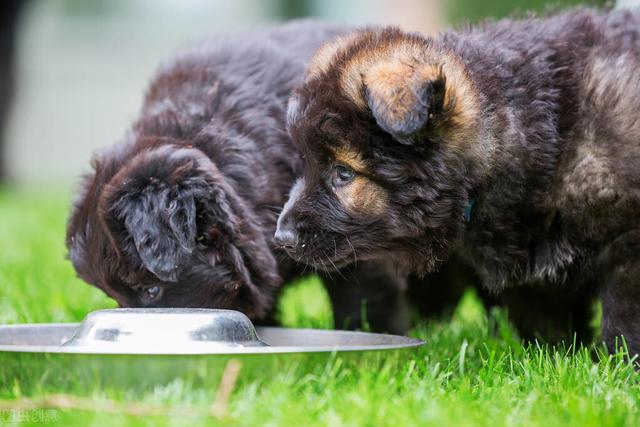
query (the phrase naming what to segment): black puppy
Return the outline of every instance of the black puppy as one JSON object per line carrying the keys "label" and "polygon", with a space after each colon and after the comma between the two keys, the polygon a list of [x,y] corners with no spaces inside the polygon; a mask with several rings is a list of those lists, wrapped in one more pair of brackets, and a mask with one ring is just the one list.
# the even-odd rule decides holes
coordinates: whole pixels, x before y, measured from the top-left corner
{"label": "black puppy", "polygon": [[573,331],[587,339],[592,298],[599,294],[603,301],[602,335],[610,347],[623,334],[632,353],[640,352],[640,117],[640,15],[629,12],[603,12],[580,9],[542,19],[506,20],[432,38],[393,29],[366,30],[326,45],[312,61],[307,77],[290,102],[289,131],[305,157],[304,179],[297,184],[279,220],[277,236],[295,258],[323,268],[328,264],[317,255],[330,249],[332,263],[341,266],[358,259],[384,259],[416,271],[433,271],[453,253],[467,260],[489,290],[504,297],[513,318],[525,336],[539,334],[553,340]]}
{"label": "black puppy", "polygon": [[[269,321],[280,285],[300,275],[300,269],[282,253],[280,264],[271,243],[277,217],[294,179],[302,173],[301,159],[285,131],[286,102],[293,87],[301,82],[306,62],[322,42],[344,31],[330,26],[308,22],[296,23],[246,36],[210,41],[182,53],[162,67],[149,87],[140,116],[122,142],[97,155],[93,162],[94,172],[85,179],[68,225],[67,243],[74,268],[84,280],[100,288],[124,306],[212,307],[239,309],[255,320]],[[406,285],[391,272],[366,263],[358,267],[323,274],[336,308],[336,325],[358,327],[361,298],[389,306]],[[369,315],[374,329],[400,331],[406,330],[406,310],[399,308],[400,318],[375,318],[375,308]],[[349,317],[354,323],[344,324]]]}

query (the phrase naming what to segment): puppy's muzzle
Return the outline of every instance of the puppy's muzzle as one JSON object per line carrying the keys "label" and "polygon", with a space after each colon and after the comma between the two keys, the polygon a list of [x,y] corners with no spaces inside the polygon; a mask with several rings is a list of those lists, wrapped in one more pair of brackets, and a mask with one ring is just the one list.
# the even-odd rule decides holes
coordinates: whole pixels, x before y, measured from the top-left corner
{"label": "puppy's muzzle", "polygon": [[289,252],[294,252],[297,246],[298,240],[298,235],[291,222],[292,221],[287,221],[286,223],[278,227],[275,233],[274,237],[274,241],[277,246],[282,248]]}
{"label": "puppy's muzzle", "polygon": [[295,210],[295,206],[304,186],[304,179],[299,179],[291,189],[288,201],[285,204],[277,222],[277,228],[274,237],[274,243],[279,247],[283,248],[291,255],[295,254],[299,240],[299,234],[296,228],[296,222],[294,218]]}

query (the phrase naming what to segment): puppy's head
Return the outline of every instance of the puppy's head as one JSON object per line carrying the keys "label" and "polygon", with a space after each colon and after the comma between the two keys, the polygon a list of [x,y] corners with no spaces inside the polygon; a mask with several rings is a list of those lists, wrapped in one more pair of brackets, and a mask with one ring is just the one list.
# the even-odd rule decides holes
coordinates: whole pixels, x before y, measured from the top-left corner
{"label": "puppy's head", "polygon": [[465,206],[469,202],[468,167],[487,157],[485,151],[473,146],[480,123],[477,92],[464,67],[453,53],[418,35],[404,33],[395,29],[361,31],[324,46],[311,62],[305,82],[291,98],[288,115],[289,132],[305,158],[305,175],[294,188],[280,218],[276,239],[293,257],[321,268],[332,268],[360,259],[383,258],[416,268],[431,268],[443,256],[462,225]]}
{"label": "puppy's head", "polygon": [[125,307],[194,307],[227,308],[243,311],[252,318],[260,318],[269,309],[273,292],[279,281],[277,266],[264,235],[264,231],[252,212],[242,201],[213,162],[198,149],[185,147],[175,141],[153,141],[146,144],[146,148],[132,154],[130,149],[120,147],[97,158],[94,164],[95,172],[86,178],[68,225],[67,240],[71,261],[82,279],[99,287]]}

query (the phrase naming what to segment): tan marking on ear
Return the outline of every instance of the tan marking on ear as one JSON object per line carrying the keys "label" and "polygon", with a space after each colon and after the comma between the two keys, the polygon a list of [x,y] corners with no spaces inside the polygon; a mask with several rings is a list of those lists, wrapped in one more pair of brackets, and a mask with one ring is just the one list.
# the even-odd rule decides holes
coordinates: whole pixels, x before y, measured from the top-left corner
{"label": "tan marking on ear", "polygon": [[342,72],[340,81],[342,89],[346,96],[351,100],[359,107],[363,109],[367,109],[367,103],[363,95],[364,76],[368,74],[374,66],[381,62],[399,62],[407,64],[413,64],[417,63],[419,59],[425,57],[420,46],[410,40],[398,40],[387,41],[381,40],[374,48],[361,49],[349,59]]}
{"label": "tan marking on ear", "polygon": [[339,201],[350,214],[369,216],[379,216],[384,214],[388,206],[388,195],[385,189],[379,185],[365,177],[360,175],[355,177],[353,181],[349,184],[336,189],[336,195]]}
{"label": "tan marking on ear", "polygon": [[337,148],[332,148],[333,155],[336,162],[346,165],[350,167],[357,172],[363,172],[367,170],[367,164],[362,158],[361,154],[356,150],[351,149],[346,144]]}
{"label": "tan marking on ear", "polygon": [[[378,90],[396,93],[389,89],[379,89],[397,83],[403,88],[402,80],[409,77],[409,70],[425,74],[419,78],[431,79],[442,74],[445,80],[445,89],[443,107],[447,121],[440,123],[436,131],[440,132],[449,147],[458,150],[464,150],[471,157],[476,159],[486,170],[490,170],[497,147],[495,139],[482,124],[479,99],[480,95],[476,86],[461,58],[447,49],[437,48],[427,39],[408,34],[404,37],[395,34],[385,39],[385,34],[368,31],[351,34],[351,38],[337,41],[332,46],[326,46],[324,52],[318,53],[314,70],[318,72],[325,71],[337,63],[336,58],[341,50],[345,52],[353,47],[348,57],[340,58],[339,83],[342,94],[353,102],[354,107],[362,111],[368,111],[369,107],[364,95],[365,81],[375,87],[378,80]],[[412,102],[410,94],[400,90],[393,100],[397,106],[396,113],[401,115],[405,97]],[[349,156],[345,156],[343,162],[357,170]],[[359,41],[362,47],[356,48]]]}
{"label": "tan marking on ear", "polygon": [[[469,135],[471,127],[475,126],[480,115],[477,91],[462,62],[457,56],[448,51],[436,50],[425,42],[407,38],[400,40],[396,39],[387,41],[381,40],[375,48],[362,49],[349,59],[342,72],[340,81],[343,93],[359,108],[363,110],[369,109],[363,90],[365,83],[370,90],[378,91],[382,96],[390,96],[390,102],[396,103],[396,114],[401,114],[414,103],[414,94],[407,90],[406,79],[413,79],[416,73],[420,73],[419,78],[433,80],[443,74],[446,80],[444,102],[444,109],[449,112],[452,131],[452,139],[458,139]],[[395,83],[396,89],[392,88]]]}
{"label": "tan marking on ear", "polygon": [[355,32],[350,34],[338,37],[331,41],[324,43],[315,53],[309,63],[308,67],[306,80],[318,77],[322,74],[328,71],[337,55],[340,51],[345,49],[363,34],[359,32]]}
{"label": "tan marking on ear", "polygon": [[370,95],[380,99],[384,99],[390,113],[394,116],[394,120],[400,120],[408,114],[410,109],[419,102],[414,92],[411,88],[409,82],[416,78],[422,81],[433,81],[439,78],[440,74],[437,66],[425,64],[425,65],[412,66],[399,60],[376,63],[369,72],[365,75],[363,83],[366,85]]}
{"label": "tan marking on ear", "polygon": [[480,108],[478,102],[478,92],[464,65],[461,63],[460,59],[448,53],[442,61],[441,59],[442,71],[446,80],[444,102],[444,110],[449,112],[451,121],[452,128],[457,131],[462,131],[466,133],[470,128],[475,126],[480,116]]}

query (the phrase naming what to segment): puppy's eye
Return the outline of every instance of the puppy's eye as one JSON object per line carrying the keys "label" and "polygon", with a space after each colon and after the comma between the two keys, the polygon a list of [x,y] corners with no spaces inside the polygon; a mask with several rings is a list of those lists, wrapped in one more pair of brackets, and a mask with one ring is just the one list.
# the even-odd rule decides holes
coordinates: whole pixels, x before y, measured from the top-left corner
{"label": "puppy's eye", "polygon": [[155,301],[159,299],[162,293],[162,289],[161,287],[156,285],[157,286],[153,286],[145,288],[142,291],[143,296],[146,301],[151,302]]}
{"label": "puppy's eye", "polygon": [[347,166],[341,165],[335,165],[333,170],[332,179],[333,185],[337,187],[347,184],[353,180],[355,176],[355,171]]}

